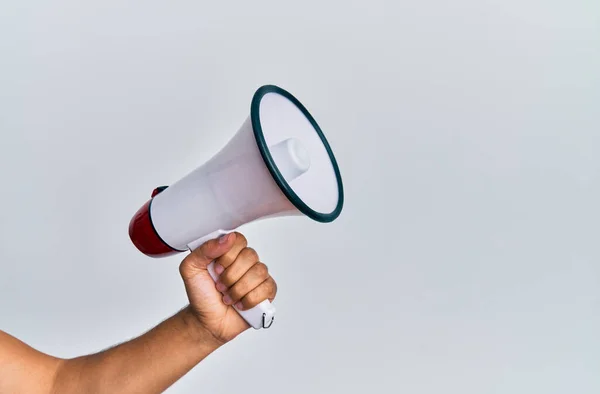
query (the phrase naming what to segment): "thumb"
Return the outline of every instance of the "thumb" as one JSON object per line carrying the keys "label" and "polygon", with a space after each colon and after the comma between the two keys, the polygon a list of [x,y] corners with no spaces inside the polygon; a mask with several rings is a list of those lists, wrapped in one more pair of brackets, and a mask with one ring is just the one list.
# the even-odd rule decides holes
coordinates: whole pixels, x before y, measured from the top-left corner
{"label": "thumb", "polygon": [[202,271],[206,271],[208,266],[212,261],[228,252],[235,243],[236,235],[234,232],[220,236],[219,238],[208,241],[190,253],[182,262],[180,266],[180,272],[183,279],[189,279]]}

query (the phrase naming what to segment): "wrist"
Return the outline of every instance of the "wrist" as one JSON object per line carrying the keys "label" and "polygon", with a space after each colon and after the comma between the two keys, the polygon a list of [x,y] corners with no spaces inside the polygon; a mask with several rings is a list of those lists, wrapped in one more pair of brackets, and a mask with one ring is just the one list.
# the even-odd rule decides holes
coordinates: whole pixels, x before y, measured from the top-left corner
{"label": "wrist", "polygon": [[204,326],[190,306],[189,305],[179,312],[180,314],[190,338],[190,340],[196,344],[202,344],[208,346],[213,351],[225,344],[225,341],[217,337]]}

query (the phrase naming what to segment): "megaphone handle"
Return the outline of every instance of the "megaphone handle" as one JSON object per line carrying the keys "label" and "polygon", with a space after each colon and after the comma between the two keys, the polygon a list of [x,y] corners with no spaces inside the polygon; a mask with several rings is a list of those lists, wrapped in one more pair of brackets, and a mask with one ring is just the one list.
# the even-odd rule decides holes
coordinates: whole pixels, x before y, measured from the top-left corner
{"label": "megaphone handle", "polygon": [[[259,304],[252,308],[247,310],[239,310],[237,307],[233,306],[236,311],[243,317],[245,321],[255,329],[265,328],[269,328],[273,322],[275,313],[275,308],[268,299],[263,301]],[[208,272],[216,283],[218,276],[214,270],[214,266],[215,262],[213,261],[208,266]]]}
{"label": "megaphone handle", "polygon": [[[255,329],[268,328],[271,326],[274,320],[276,310],[272,303],[267,299],[250,309],[246,310],[240,310],[234,306],[233,307],[242,318],[251,326]],[[228,232],[219,230],[207,236],[193,242],[188,245],[188,248],[192,251],[209,240],[214,239]],[[208,265],[207,269],[212,279],[216,282],[218,279],[218,274],[215,272],[214,267],[215,261],[213,261]]]}

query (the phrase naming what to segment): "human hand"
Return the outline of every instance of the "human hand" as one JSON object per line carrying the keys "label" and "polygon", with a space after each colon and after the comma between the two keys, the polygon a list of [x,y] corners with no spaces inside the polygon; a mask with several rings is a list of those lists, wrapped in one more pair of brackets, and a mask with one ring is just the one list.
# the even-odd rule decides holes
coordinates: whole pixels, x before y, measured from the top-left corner
{"label": "human hand", "polygon": [[[207,242],[189,254],[182,262],[180,266],[180,273],[183,279],[190,304],[190,309],[200,327],[208,332],[221,344],[228,342],[250,327],[246,321],[238,314],[233,305],[242,310],[250,309],[266,299],[273,301],[277,291],[276,283],[269,273],[266,265],[259,261],[258,255],[254,249],[247,247],[247,239],[241,233],[232,233]],[[219,276],[216,285],[206,267],[215,259],[215,271]]]}

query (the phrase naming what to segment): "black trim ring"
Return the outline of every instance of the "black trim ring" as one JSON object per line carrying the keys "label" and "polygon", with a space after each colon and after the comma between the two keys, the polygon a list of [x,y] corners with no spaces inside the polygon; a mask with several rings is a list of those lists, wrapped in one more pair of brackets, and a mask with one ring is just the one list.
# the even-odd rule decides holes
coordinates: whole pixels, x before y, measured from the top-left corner
{"label": "black trim ring", "polygon": [[[303,213],[314,220],[325,223],[335,220],[341,213],[344,201],[343,185],[340,172],[333,152],[328,142],[318,124],[308,111],[293,95],[281,88],[273,85],[264,85],[257,90],[254,95],[251,104],[251,119],[254,135],[261,155],[267,167],[273,178],[282,191],[291,202]],[[338,203],[333,211],[326,213],[316,211],[309,207],[293,190],[279,171],[270,153],[261,127],[259,111],[261,99],[268,93],[275,93],[283,96],[292,102],[308,119],[321,140],[328,154],[335,173],[338,189]]]}

